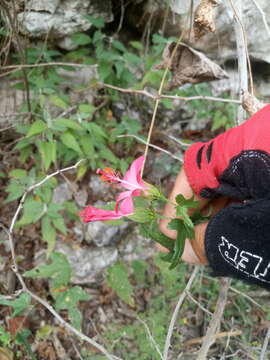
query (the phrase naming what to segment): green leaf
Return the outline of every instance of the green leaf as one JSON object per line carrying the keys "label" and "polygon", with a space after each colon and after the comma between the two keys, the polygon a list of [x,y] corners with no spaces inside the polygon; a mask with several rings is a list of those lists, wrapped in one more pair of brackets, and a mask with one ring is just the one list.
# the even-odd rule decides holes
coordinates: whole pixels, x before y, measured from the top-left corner
{"label": "green leaf", "polygon": [[63,99],[56,95],[51,95],[50,97],[50,101],[56,106],[64,110],[66,110],[68,106],[67,104]]}
{"label": "green leaf", "polygon": [[31,126],[26,136],[26,137],[30,137],[41,133],[45,131],[48,128],[46,123],[44,121],[40,120],[36,120]]}
{"label": "green leaf", "polygon": [[141,42],[137,41],[130,41],[129,44],[134,48],[140,51],[143,51],[144,50],[144,46]]}
{"label": "green leaf", "polygon": [[117,40],[113,40],[112,42],[112,46],[118,50],[119,50],[124,53],[125,52],[127,51],[126,47],[119,41]]}
{"label": "green leaf", "polygon": [[47,265],[42,264],[31,270],[24,273],[24,277],[39,278],[48,278],[52,279],[52,285],[54,289],[61,286],[66,286],[70,280],[71,274],[71,269],[69,264],[64,254],[54,252],[56,253],[51,253],[51,264]]}
{"label": "green leaf", "polygon": [[145,282],[147,267],[148,269],[148,265],[145,261],[141,260],[135,260],[132,262],[132,266],[135,278],[137,283],[139,283],[143,284]]}
{"label": "green leaf", "polygon": [[126,52],[123,56],[126,61],[128,64],[137,66],[141,64],[142,63],[142,59],[138,56],[132,53]]}
{"label": "green leaf", "polygon": [[[12,339],[10,333],[6,331],[5,330],[4,328],[0,326],[0,343],[2,343],[5,347],[9,347]],[[11,358],[12,360],[12,357]]]}
{"label": "green leaf", "polygon": [[35,223],[41,218],[44,213],[44,204],[42,201],[38,200],[34,200],[33,198],[29,198],[25,203],[23,209],[23,214],[19,221],[18,221],[16,226],[19,227],[33,223]]}
{"label": "green leaf", "polygon": [[173,251],[174,247],[174,241],[170,238],[165,235],[160,231],[159,232],[158,226],[156,222],[151,223],[153,224],[141,224],[140,227],[140,231],[142,235],[142,236],[150,238],[157,242],[161,245],[166,248],[170,251]]}
{"label": "green leaf", "polygon": [[51,223],[50,219],[47,215],[42,218],[41,225],[42,238],[47,244],[47,258],[48,258],[53,250],[54,250],[56,241],[56,233],[54,228]]}
{"label": "green leaf", "polygon": [[200,202],[201,201],[194,200],[194,194],[191,198],[187,199],[181,194],[178,194],[175,199],[176,203],[181,206],[188,208],[195,208],[199,206]]}
{"label": "green leaf", "polygon": [[23,330],[16,334],[15,338],[15,342],[20,345],[23,345],[25,348],[28,354],[31,358],[31,359],[36,360],[36,357],[33,352],[30,345],[28,338],[31,334],[31,331],[27,329],[23,329]]}
{"label": "green leaf", "polygon": [[68,119],[64,118],[58,118],[55,120],[55,124],[59,124],[63,126],[64,128],[68,128],[76,130],[78,130],[82,129],[82,128],[79,123],[73,120]]}
{"label": "green leaf", "polygon": [[80,180],[85,174],[87,172],[88,168],[87,164],[84,163],[80,165],[77,169],[77,171],[76,180]]}
{"label": "green leaf", "polygon": [[78,302],[82,301],[86,301],[90,298],[88,294],[80,287],[76,286],[64,292],[59,293],[56,298],[56,309],[59,310],[64,309],[68,309],[68,312],[70,320],[72,324],[75,328],[80,330],[81,326],[82,317],[80,312],[76,307],[78,306]]}
{"label": "green leaf", "polygon": [[92,105],[88,104],[80,104],[79,107],[79,111],[83,113],[92,114],[96,109],[97,108]]}
{"label": "green leaf", "polygon": [[44,325],[37,330],[36,335],[37,340],[44,340],[48,338],[52,332],[53,331],[53,327],[47,324]]}
{"label": "green leaf", "polygon": [[46,172],[49,168],[51,164],[51,163],[56,162],[56,141],[48,142],[41,141],[39,144],[39,148],[41,155],[42,161],[44,165],[44,169]]}
{"label": "green leaf", "polygon": [[50,203],[47,210],[47,215],[53,218],[56,217],[54,218],[61,216],[58,212],[59,211],[63,209],[63,205],[58,203]]}
{"label": "green leaf", "polygon": [[74,34],[71,36],[72,40],[76,45],[81,46],[87,45],[91,43],[92,41],[91,37],[89,35],[82,33],[76,33],[78,34]]}
{"label": "green leaf", "polygon": [[64,234],[66,235],[67,233],[67,231],[63,217],[60,217],[60,216],[56,218],[52,218],[52,221],[55,228],[60,231]]}
{"label": "green leaf", "polygon": [[56,300],[56,304],[55,305],[57,310],[73,308],[78,305],[79,300],[80,301],[86,301],[90,299],[89,294],[79,286],[75,286],[64,292],[60,292],[58,296],[57,294]]}
{"label": "green leaf", "polygon": [[8,192],[8,196],[5,201],[5,203],[7,203],[15,200],[21,197],[24,193],[26,189],[23,185],[17,182],[13,181],[6,187],[5,191]]}
{"label": "green leaf", "polygon": [[60,136],[60,138],[63,144],[70,148],[81,155],[82,153],[82,151],[79,145],[79,144],[76,139],[70,132],[66,132]]}
{"label": "green leaf", "polygon": [[83,135],[80,139],[80,143],[84,152],[86,156],[91,157],[93,157],[94,151],[95,151],[94,148],[92,140],[92,137],[89,135]]}
{"label": "green leaf", "polygon": [[68,313],[71,323],[76,329],[80,331],[81,329],[82,317],[81,313],[78,309],[74,307],[75,308],[70,308],[68,309]]}
{"label": "green leaf", "polygon": [[106,279],[108,284],[116,293],[120,298],[128,304],[132,306],[134,305],[134,300],[132,296],[133,294],[133,289],[129,281],[128,276],[128,269],[125,264],[121,263],[117,263],[109,268],[107,272],[107,276]]}
{"label": "green leaf", "polygon": [[86,16],[87,19],[97,28],[103,28],[105,25],[104,17],[102,16],[96,16],[98,17],[90,16]]}
{"label": "green leaf", "polygon": [[13,170],[9,172],[9,176],[16,179],[20,179],[26,177],[27,175],[27,171],[23,169],[13,169]]}
{"label": "green leaf", "polygon": [[192,222],[192,227],[187,226],[183,219],[174,219],[172,220],[171,220],[168,226],[169,229],[172,229],[177,231],[177,235],[176,239],[174,243],[174,248],[171,256],[169,256],[166,260],[171,262],[169,269],[172,269],[176,267],[180,261],[182,255],[184,250],[186,237],[187,238],[192,239],[194,236],[194,230]]}
{"label": "green leaf", "polygon": [[6,300],[0,297],[0,304],[12,307],[13,309],[12,317],[14,317],[21,313],[23,311],[30,308],[29,307],[31,302],[31,298],[30,295],[23,293],[17,298],[13,300]]}
{"label": "green leaf", "polygon": [[99,155],[99,156],[106,160],[108,160],[110,163],[115,164],[119,161],[118,160],[116,156],[114,154],[109,148],[105,147],[104,147],[100,150]]}

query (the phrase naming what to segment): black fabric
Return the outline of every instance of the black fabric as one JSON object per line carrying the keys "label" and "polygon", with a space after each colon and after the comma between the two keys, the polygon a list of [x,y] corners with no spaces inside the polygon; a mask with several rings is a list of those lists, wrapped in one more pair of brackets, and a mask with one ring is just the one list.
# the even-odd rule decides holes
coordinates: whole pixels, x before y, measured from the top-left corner
{"label": "black fabric", "polygon": [[270,155],[264,151],[256,150],[245,150],[238,155],[232,158],[227,169],[223,172],[219,178],[219,187],[212,189],[206,188],[201,191],[200,196],[212,199],[218,197],[223,196],[239,200],[262,199],[270,195]]}
{"label": "black fabric", "polygon": [[230,205],[222,210],[211,219],[207,228],[205,238],[205,243],[206,255],[213,272],[212,276],[222,276],[238,278],[261,286],[270,290],[270,199],[265,199],[244,203],[235,203]]}

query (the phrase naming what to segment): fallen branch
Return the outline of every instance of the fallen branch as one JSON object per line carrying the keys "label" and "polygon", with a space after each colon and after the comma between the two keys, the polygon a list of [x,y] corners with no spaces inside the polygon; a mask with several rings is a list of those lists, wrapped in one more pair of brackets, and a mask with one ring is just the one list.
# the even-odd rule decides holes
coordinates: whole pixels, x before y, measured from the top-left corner
{"label": "fallen branch", "polygon": [[219,296],[217,302],[215,311],[208,328],[201,348],[199,352],[196,360],[203,360],[207,359],[207,354],[211,346],[215,341],[216,337],[216,332],[220,324],[224,309],[226,305],[227,297],[228,290],[230,286],[231,279],[220,278],[220,289]]}
{"label": "fallen branch", "polygon": [[[221,332],[217,334],[215,334],[213,338],[215,340],[226,337],[238,336],[242,335],[242,331],[240,330],[234,330],[236,331],[231,331]],[[205,336],[201,337],[195,338],[185,341],[184,345],[187,346],[193,345],[195,344],[202,343],[205,339],[206,337]]]}
{"label": "fallen branch", "polygon": [[187,295],[187,291],[189,291],[196,277],[199,270],[199,266],[196,266],[194,269],[184,290],[181,294],[178,301],[173,313],[169,326],[165,343],[163,354],[163,360],[167,360],[168,358],[168,354],[171,343],[171,339],[172,337],[173,331],[177,318],[180,308]]}

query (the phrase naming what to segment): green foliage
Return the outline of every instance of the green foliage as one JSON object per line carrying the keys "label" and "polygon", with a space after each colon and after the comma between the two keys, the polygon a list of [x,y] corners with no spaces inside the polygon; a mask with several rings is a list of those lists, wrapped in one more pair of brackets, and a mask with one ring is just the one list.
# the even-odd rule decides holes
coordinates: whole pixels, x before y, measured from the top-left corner
{"label": "green foliage", "polygon": [[[196,112],[196,117],[199,119],[209,119],[212,124],[211,130],[214,131],[220,129],[220,128],[226,130],[234,126],[235,126],[237,104],[219,102],[217,101],[209,101],[193,100],[188,103],[188,107],[192,113]],[[184,90],[175,90],[173,93],[176,95],[189,97],[190,96],[212,96],[211,88],[207,83],[197,84],[198,85],[188,87]],[[221,95],[224,98],[230,99],[230,94],[226,93]]]}
{"label": "green foliage", "polygon": [[109,268],[107,271],[107,275],[106,280],[108,284],[116,293],[121,299],[131,306],[134,305],[133,292],[128,276],[128,269],[124,263],[117,263]]}
{"label": "green foliage", "polygon": [[75,328],[79,330],[81,329],[81,325],[82,317],[80,312],[77,307],[79,302],[81,301],[85,301],[89,300],[89,296],[81,287],[77,286],[75,286],[63,292],[60,292],[58,296],[56,298],[56,308],[57,310],[66,309],[68,310],[68,314],[72,324]]}
{"label": "green foliage", "polygon": [[7,300],[0,296],[0,305],[4,305],[12,307],[13,309],[12,317],[14,317],[21,313],[23,311],[29,308],[31,300],[30,296],[27,294],[22,294],[17,298],[16,298],[13,300]]}
{"label": "green foliage", "polygon": [[71,275],[71,269],[69,264],[66,258],[63,254],[55,252],[51,254],[51,263],[47,265],[42,264],[31,270],[25,272],[24,275],[25,277],[40,278],[48,278],[52,280],[52,288],[56,288],[67,285],[70,279]]}

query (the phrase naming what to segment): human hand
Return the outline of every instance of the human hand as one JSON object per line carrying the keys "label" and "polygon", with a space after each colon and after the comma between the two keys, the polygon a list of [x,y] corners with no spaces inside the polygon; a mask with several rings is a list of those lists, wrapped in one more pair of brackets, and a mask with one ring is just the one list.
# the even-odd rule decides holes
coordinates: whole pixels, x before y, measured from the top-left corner
{"label": "human hand", "polygon": [[[270,105],[267,105],[241,125],[231,129],[206,143],[195,143],[186,151],[183,169],[179,174],[169,200],[173,201],[179,193],[188,199],[195,193],[195,200],[200,200],[200,208],[203,212],[211,205],[213,209],[212,216],[209,221],[195,227],[195,237],[192,241],[187,239],[182,259],[188,262],[198,264],[207,264],[211,267],[213,276],[229,276],[262,286],[270,290],[270,152]],[[167,204],[164,211],[164,217],[161,221],[160,226],[161,231],[171,238],[175,238],[175,232],[166,228],[168,223],[167,217],[175,217],[174,204]],[[230,204],[232,198],[236,201]]]}

